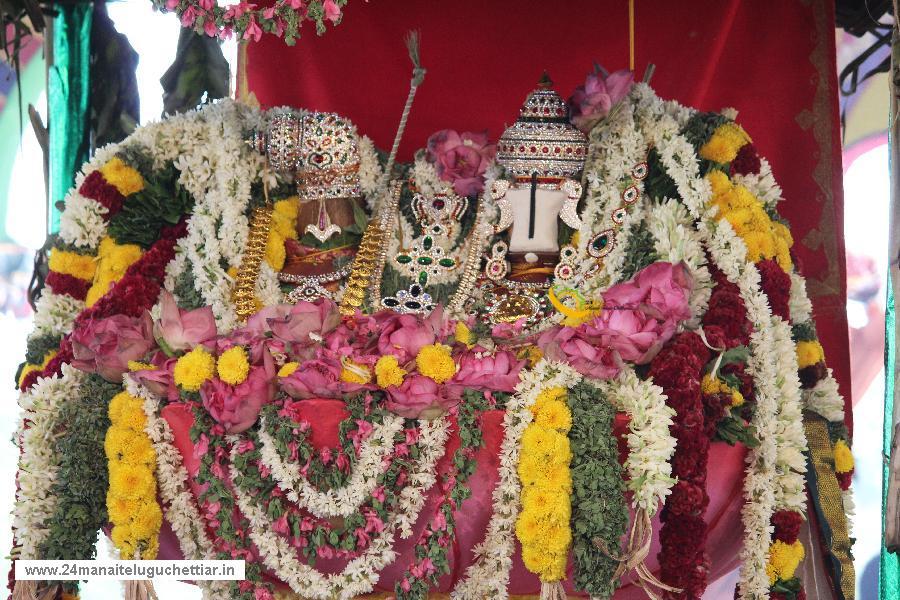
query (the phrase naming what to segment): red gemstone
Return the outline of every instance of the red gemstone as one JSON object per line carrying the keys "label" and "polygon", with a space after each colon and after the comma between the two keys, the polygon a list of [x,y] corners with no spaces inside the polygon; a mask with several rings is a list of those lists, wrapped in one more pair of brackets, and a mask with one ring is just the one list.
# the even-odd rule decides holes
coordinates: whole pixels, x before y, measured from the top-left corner
{"label": "red gemstone", "polygon": [[438,209],[436,210],[441,210],[445,207],[445,203],[444,200],[440,199],[435,199],[432,204],[433,208]]}

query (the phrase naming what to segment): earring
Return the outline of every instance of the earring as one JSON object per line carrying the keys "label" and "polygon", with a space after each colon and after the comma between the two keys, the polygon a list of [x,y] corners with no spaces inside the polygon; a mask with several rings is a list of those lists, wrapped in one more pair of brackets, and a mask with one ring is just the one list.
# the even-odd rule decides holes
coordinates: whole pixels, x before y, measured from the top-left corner
{"label": "earring", "polygon": [[494,244],[492,248],[492,256],[488,260],[485,269],[485,273],[488,279],[495,281],[499,281],[503,279],[509,271],[509,265],[506,259],[508,248],[505,242],[500,241]]}
{"label": "earring", "polygon": [[582,185],[578,182],[572,179],[566,179],[562,184],[560,188],[566,195],[560,215],[560,217],[565,224],[577,231],[584,225],[577,212],[577,206],[582,193]]}
{"label": "earring", "polygon": [[509,228],[513,223],[513,215],[511,203],[506,196],[510,186],[510,181],[499,179],[493,182],[491,188],[491,198],[495,201],[500,212],[498,223],[493,226],[494,234],[499,233]]}
{"label": "earring", "polygon": [[559,262],[554,269],[554,277],[557,282],[567,282],[575,278],[576,270],[575,257],[577,253],[575,247],[570,245],[566,245],[561,249]]}

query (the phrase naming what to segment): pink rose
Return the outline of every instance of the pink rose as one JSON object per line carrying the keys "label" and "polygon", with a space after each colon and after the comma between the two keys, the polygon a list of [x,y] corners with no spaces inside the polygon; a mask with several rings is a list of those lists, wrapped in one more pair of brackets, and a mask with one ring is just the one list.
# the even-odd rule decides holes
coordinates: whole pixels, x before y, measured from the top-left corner
{"label": "pink rose", "polygon": [[[275,336],[283,341],[300,344],[311,344],[315,341],[311,336],[323,337],[337,327],[340,323],[340,314],[337,307],[331,300],[320,299],[315,302],[308,302],[302,301],[293,306],[289,306],[286,313],[284,307],[279,307],[265,317],[265,328],[271,331]],[[253,322],[253,326],[260,326],[259,320]]]}
{"label": "pink rose", "polygon": [[404,418],[423,419],[436,418],[445,413],[459,402],[459,393],[450,386],[440,386],[431,379],[420,375],[415,374],[407,376],[400,387],[392,387],[387,390],[388,396],[385,406],[388,410]]}
{"label": "pink rose", "polygon": [[496,155],[496,145],[488,143],[487,133],[458,132],[448,129],[436,132],[429,137],[427,144],[426,157],[429,162],[433,163],[439,177],[443,180],[451,183],[455,192],[463,196],[470,196],[481,192],[484,187],[484,174]]}
{"label": "pink rose", "polygon": [[323,4],[325,18],[335,24],[339,23],[341,16],[341,10],[336,3],[335,0],[325,0]]}
{"label": "pink rose", "polygon": [[74,331],[71,337],[73,355],[72,366],[86,372],[95,372],[110,382],[120,382],[124,373],[128,371],[128,362],[140,360],[155,347],[152,332],[152,321],[146,311],[141,317],[129,317],[122,314],[99,320],[91,320]]}
{"label": "pink rose", "polygon": [[160,347],[170,356],[177,352],[186,351],[210,339],[214,338],[217,334],[215,319],[211,307],[207,306],[192,310],[183,310],[179,308],[172,294],[167,291],[163,291],[161,297],[161,311],[160,320],[154,324],[153,333]]}
{"label": "pink rose", "polygon": [[497,391],[512,392],[519,381],[519,372],[525,364],[524,360],[517,360],[514,354],[504,350],[491,355],[477,356],[476,352],[466,352],[459,358],[459,368],[451,383],[460,386]]}
{"label": "pink rose", "polygon": [[239,433],[245,431],[255,423],[262,406],[272,401],[274,397],[275,368],[270,356],[266,355],[263,365],[251,367],[248,377],[245,381],[236,386],[229,385],[216,378],[206,381],[202,386],[200,392],[202,402],[212,418],[223,427],[226,433]]}
{"label": "pink rose", "polygon": [[608,75],[598,67],[594,73],[589,74],[584,85],[577,87],[569,100],[570,120],[578,129],[585,133],[590,132],[629,92],[633,83],[633,73],[628,70],[620,70]]}

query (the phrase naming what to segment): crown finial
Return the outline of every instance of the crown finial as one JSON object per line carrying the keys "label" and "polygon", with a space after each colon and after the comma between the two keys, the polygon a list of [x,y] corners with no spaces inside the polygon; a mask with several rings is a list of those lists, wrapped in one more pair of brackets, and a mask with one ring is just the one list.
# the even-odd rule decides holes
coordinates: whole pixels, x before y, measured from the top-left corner
{"label": "crown finial", "polygon": [[552,89],[554,83],[545,69],[538,83],[538,86],[543,89]]}

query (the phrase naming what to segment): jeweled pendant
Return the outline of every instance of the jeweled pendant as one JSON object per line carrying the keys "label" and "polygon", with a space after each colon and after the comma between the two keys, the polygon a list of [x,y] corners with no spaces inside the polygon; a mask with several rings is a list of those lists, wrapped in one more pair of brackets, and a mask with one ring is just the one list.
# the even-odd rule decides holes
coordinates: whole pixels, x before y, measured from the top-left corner
{"label": "jeweled pendant", "polygon": [[323,243],[333,236],[341,232],[341,228],[333,224],[328,214],[324,199],[320,199],[317,221],[316,225],[310,224],[306,226],[305,231],[311,234],[321,243]]}

